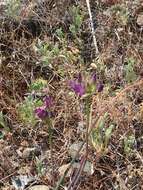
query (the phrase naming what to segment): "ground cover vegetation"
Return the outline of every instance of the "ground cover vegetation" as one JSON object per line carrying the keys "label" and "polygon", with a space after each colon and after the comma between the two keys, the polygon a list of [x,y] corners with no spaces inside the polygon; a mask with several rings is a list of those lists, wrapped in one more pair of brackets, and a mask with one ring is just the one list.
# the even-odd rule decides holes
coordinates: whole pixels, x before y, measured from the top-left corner
{"label": "ground cover vegetation", "polygon": [[143,190],[143,0],[96,0],[7,0],[0,2],[0,189],[5,190],[41,190],[58,190],[62,189],[73,190]]}

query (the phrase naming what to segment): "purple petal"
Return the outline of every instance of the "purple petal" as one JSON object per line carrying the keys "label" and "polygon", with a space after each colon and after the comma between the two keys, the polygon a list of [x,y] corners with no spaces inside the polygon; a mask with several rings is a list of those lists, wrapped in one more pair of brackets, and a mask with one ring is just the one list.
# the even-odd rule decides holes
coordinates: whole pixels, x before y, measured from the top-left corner
{"label": "purple petal", "polygon": [[92,76],[92,81],[95,82],[96,82],[97,78],[97,76],[95,72]]}
{"label": "purple petal", "polygon": [[69,85],[71,88],[73,90],[75,86],[76,82],[77,81],[72,80],[70,82],[69,80]]}
{"label": "purple petal", "polygon": [[102,92],[104,87],[103,83],[99,83],[97,86],[97,90],[98,92]]}
{"label": "purple petal", "polygon": [[85,94],[85,87],[83,83],[79,83],[75,81],[70,81],[69,86],[70,84],[71,89],[78,95],[81,96]]}
{"label": "purple petal", "polygon": [[48,116],[48,112],[43,108],[42,107],[40,108],[41,107],[35,109],[35,114],[41,119],[43,119]]}

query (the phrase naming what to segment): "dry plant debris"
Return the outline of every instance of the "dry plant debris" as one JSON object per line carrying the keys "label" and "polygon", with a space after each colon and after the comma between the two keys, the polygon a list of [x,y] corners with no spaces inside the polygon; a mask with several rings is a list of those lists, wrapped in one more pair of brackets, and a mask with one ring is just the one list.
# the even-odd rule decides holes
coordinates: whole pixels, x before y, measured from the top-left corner
{"label": "dry plant debris", "polygon": [[56,190],[60,189],[97,190],[113,190],[117,189],[130,190],[143,190],[143,184],[143,0],[134,1],[128,0],[121,1],[115,0],[90,1],[62,0],[22,0],[9,0],[0,2],[0,190],[7,190],[31,190],[42,189]]}

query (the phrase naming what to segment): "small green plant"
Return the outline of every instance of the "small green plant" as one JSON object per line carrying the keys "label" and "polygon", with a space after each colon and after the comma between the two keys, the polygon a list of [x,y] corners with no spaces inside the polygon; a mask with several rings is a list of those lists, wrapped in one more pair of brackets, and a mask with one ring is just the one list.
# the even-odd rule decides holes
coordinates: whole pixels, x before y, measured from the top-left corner
{"label": "small green plant", "polygon": [[133,151],[133,147],[135,143],[135,136],[133,135],[131,135],[124,138],[124,152],[128,155],[130,155]]}
{"label": "small green plant", "polygon": [[35,108],[42,105],[42,102],[40,98],[39,100],[39,96],[43,95],[43,92],[42,92],[47,86],[47,81],[44,80],[40,78],[41,79],[36,79],[36,80],[32,82],[29,88],[30,93],[29,94],[25,99],[23,102],[18,105],[18,114],[21,121],[25,124],[29,124],[33,126],[35,125],[37,121],[35,115],[35,113],[33,111]]}
{"label": "small green plant", "polygon": [[73,6],[70,10],[70,12],[72,17],[73,23],[71,24],[70,25],[69,29],[72,34],[72,35],[76,37],[77,35],[80,31],[83,20],[83,14],[81,12],[79,7]]}
{"label": "small green plant", "polygon": [[42,161],[43,160],[40,160],[37,156],[36,158],[36,169],[39,177],[40,176],[44,175],[45,172],[44,167]]}
{"label": "small green plant", "polygon": [[137,76],[134,70],[135,63],[136,63],[134,59],[134,58],[131,57],[127,59],[127,65],[125,65],[125,79],[127,83],[130,83],[136,80],[137,78]]}
{"label": "small green plant", "polygon": [[36,51],[40,54],[41,58],[41,62],[45,65],[50,65],[50,64],[52,61],[53,60],[59,55],[60,51],[59,46],[58,48],[58,44],[55,44],[55,45],[51,43],[46,43],[42,42],[39,40],[35,47]]}
{"label": "small green plant", "polygon": [[118,22],[124,26],[127,24],[129,17],[129,12],[127,8],[121,5],[118,4],[113,6],[110,8],[111,14],[112,12],[113,16],[114,14]]}
{"label": "small green plant", "polygon": [[56,37],[57,37],[61,45],[61,50],[60,54],[63,54],[61,53],[64,49],[65,51],[67,47],[67,37],[66,32],[65,34],[63,30],[61,27],[57,29],[55,33],[56,33]]}
{"label": "small green plant", "polygon": [[28,95],[30,96],[26,97],[24,101],[18,105],[18,114],[21,121],[25,124],[29,124],[33,126],[35,125],[37,121],[35,115],[33,111],[35,108],[36,107],[40,105],[41,105],[41,100],[33,99],[32,95]]}
{"label": "small green plant", "polygon": [[[58,28],[56,32],[57,34],[59,39],[62,45],[60,48],[58,44],[54,44],[50,42],[48,43],[43,42],[39,40],[38,39],[38,43],[34,46],[35,51],[39,54],[40,58],[41,59],[39,59],[42,64],[42,65],[47,66],[53,67],[53,63],[54,64],[58,62],[56,60],[64,62],[67,64],[67,62],[73,64],[71,63],[76,62],[80,59],[81,62],[80,56],[78,51],[76,51],[72,50],[77,48],[68,47],[67,40],[66,42],[66,37],[64,37],[64,34],[61,28],[59,30]],[[64,71],[63,66],[62,68],[60,64],[58,66],[57,73],[63,76],[65,72]]]}
{"label": "small green plant", "polygon": [[13,18],[16,19],[18,18],[20,12],[21,2],[20,0],[8,0],[6,6],[6,13],[8,16]]}
{"label": "small green plant", "polygon": [[56,32],[57,37],[61,40],[64,40],[65,39],[65,35],[61,27],[57,29]]}
{"label": "small green plant", "polygon": [[33,82],[32,83],[30,86],[30,91],[39,92],[45,88],[47,87],[47,81],[40,78],[38,79],[37,79]]}
{"label": "small green plant", "polygon": [[98,152],[102,153],[106,152],[107,148],[108,148],[108,144],[111,137],[114,126],[112,123],[108,128],[105,128],[105,123],[108,116],[108,113],[105,113],[103,117],[101,117],[97,123],[96,127],[93,129],[92,129],[90,137],[91,142],[94,147],[97,151]]}

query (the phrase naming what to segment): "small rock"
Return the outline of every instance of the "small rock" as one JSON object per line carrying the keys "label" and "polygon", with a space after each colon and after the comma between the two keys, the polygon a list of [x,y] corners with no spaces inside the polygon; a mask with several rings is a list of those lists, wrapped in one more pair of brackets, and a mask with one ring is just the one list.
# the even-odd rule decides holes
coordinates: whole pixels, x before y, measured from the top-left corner
{"label": "small rock", "polygon": [[50,188],[48,186],[44,185],[34,185],[36,186],[32,186],[32,187],[28,189],[31,190],[49,190]]}
{"label": "small rock", "polygon": [[35,148],[27,148],[23,151],[22,156],[23,158],[27,158],[31,157],[31,156],[35,150]]}
{"label": "small rock", "polygon": [[[76,143],[74,143],[69,147],[68,151],[70,156],[73,158],[75,157],[78,151],[82,145],[83,143],[84,142],[80,141]],[[81,151],[80,150],[79,155],[82,155],[84,151],[85,149],[85,147],[84,145],[82,149],[83,151]]]}
{"label": "small rock", "polygon": [[[70,163],[68,164],[63,165],[59,168],[58,172],[59,171],[60,176],[63,176],[68,167],[69,167]],[[67,177],[69,177],[72,171],[70,168],[66,176]]]}
{"label": "small rock", "polygon": [[[86,161],[83,171],[84,172],[88,175],[92,175],[94,172],[94,168],[93,164],[89,161]],[[79,169],[81,164],[79,163],[74,163],[73,166],[73,168]]]}
{"label": "small rock", "polygon": [[33,148],[27,148],[23,151],[22,156],[24,158],[30,158],[34,155],[39,156],[41,154],[40,149],[39,147],[35,147]]}
{"label": "small rock", "polygon": [[12,180],[12,184],[15,188],[17,190],[24,190],[25,186],[29,184],[28,183],[32,182],[34,179],[34,177],[26,175],[21,175],[14,177]]}
{"label": "small rock", "polygon": [[143,26],[143,13],[141,14],[139,14],[137,18],[137,23],[139,26]]}
{"label": "small rock", "polygon": [[[93,164],[89,161],[86,161],[83,171],[84,172],[88,175],[92,175],[94,172],[94,168]],[[79,163],[75,162],[75,164],[74,162],[71,168],[70,168],[66,176],[66,177],[70,177],[71,174],[73,169],[79,169],[81,167],[81,163]],[[70,163],[63,165],[59,168],[60,177],[61,176],[63,176],[68,167],[69,167]]]}

